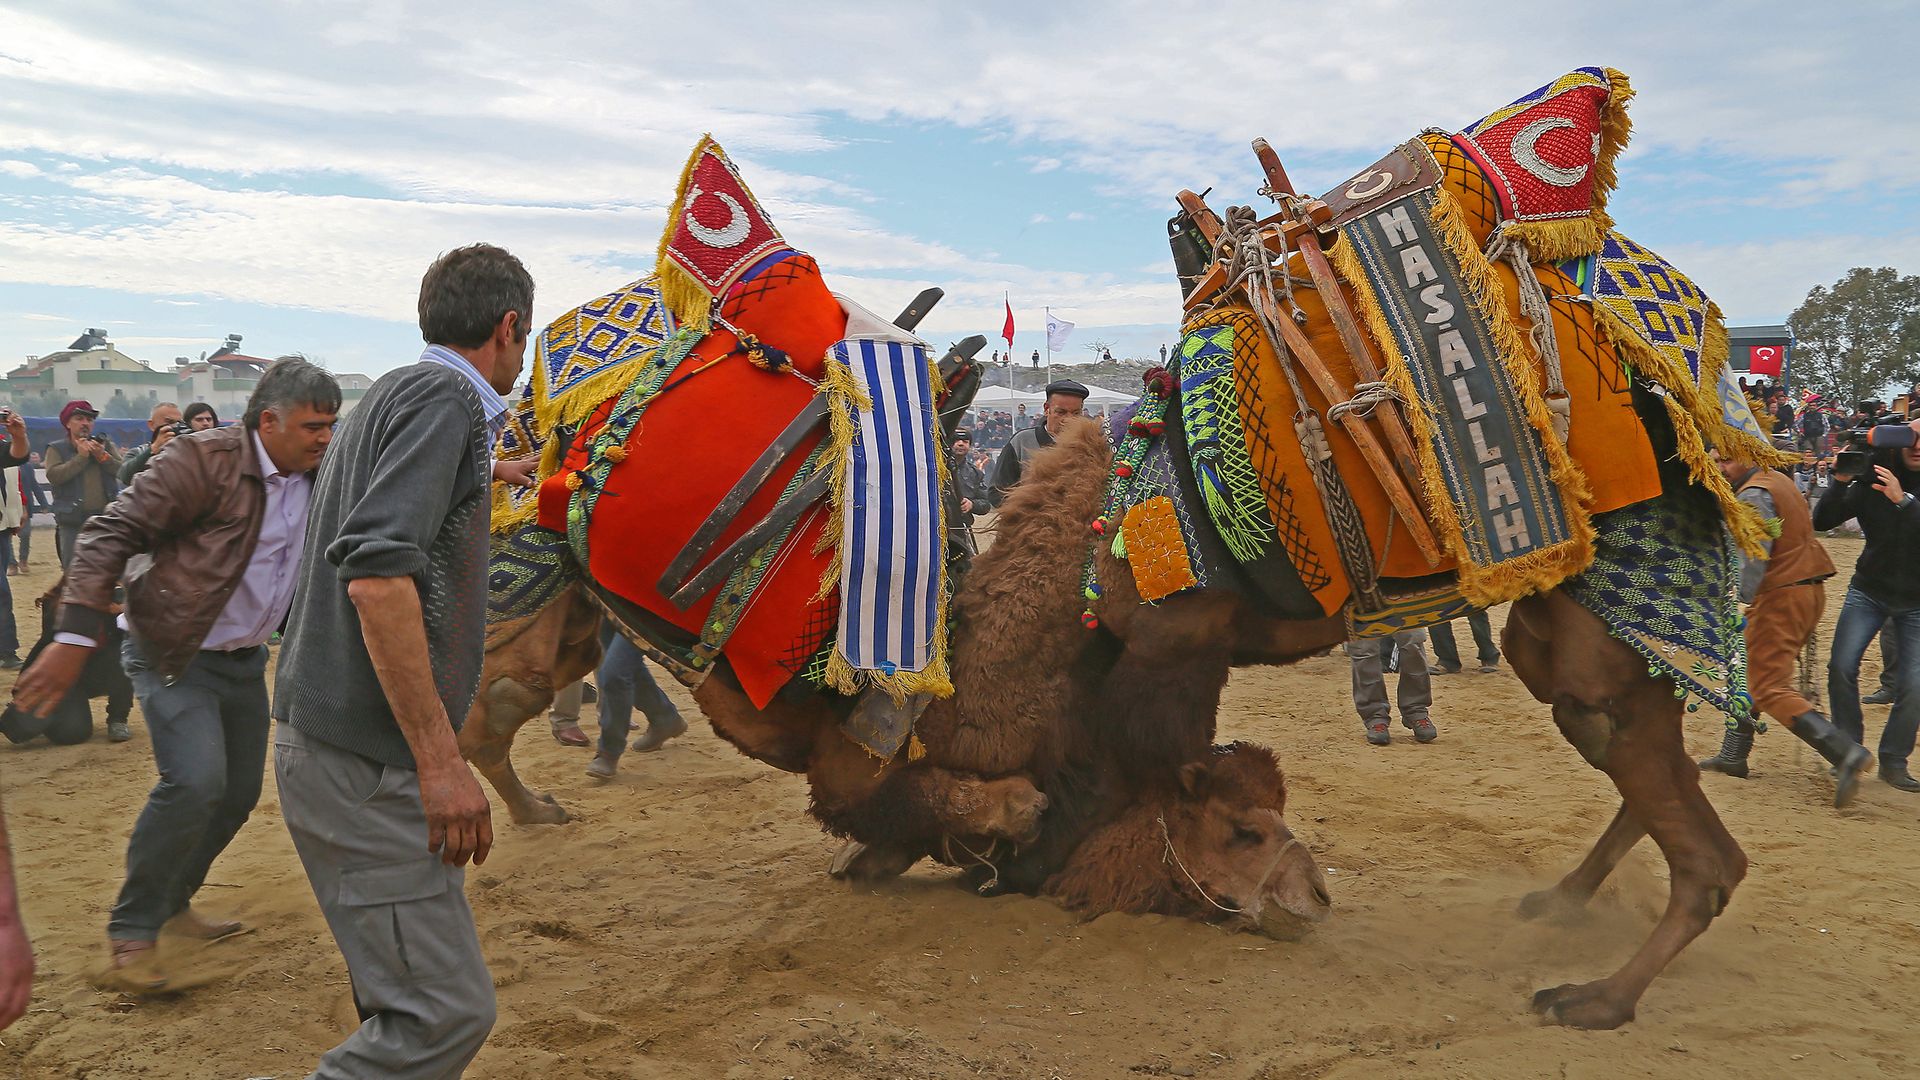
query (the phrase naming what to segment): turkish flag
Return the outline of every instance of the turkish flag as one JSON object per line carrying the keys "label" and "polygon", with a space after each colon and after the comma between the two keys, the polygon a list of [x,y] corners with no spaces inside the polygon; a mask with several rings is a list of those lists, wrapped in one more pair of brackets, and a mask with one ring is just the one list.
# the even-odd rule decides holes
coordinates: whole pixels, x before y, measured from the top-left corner
{"label": "turkish flag", "polygon": [[1015,333],[1015,325],[1009,299],[1006,308],[1006,315],[1001,335],[1006,341],[1011,350]]}
{"label": "turkish flag", "polygon": [[1780,377],[1782,370],[1785,347],[1781,345],[1759,345],[1750,347],[1750,360],[1749,369],[1752,374]]}

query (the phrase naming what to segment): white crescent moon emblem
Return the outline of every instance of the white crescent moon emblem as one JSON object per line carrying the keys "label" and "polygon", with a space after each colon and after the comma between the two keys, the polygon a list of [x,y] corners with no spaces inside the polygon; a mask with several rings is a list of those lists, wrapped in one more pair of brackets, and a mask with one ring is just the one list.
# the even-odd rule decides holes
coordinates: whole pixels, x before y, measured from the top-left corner
{"label": "white crescent moon emblem", "polygon": [[685,224],[694,237],[704,244],[717,249],[729,249],[737,246],[746,240],[751,230],[751,221],[738,201],[727,193],[714,193],[714,197],[720,200],[730,209],[730,219],[726,225],[718,229],[708,228],[695,219],[693,210],[698,198],[704,193],[697,185],[690,188],[683,216]]}
{"label": "white crescent moon emblem", "polygon": [[1561,118],[1547,118],[1528,124],[1512,142],[1511,151],[1514,160],[1529,173],[1548,184],[1561,187],[1571,187],[1583,180],[1589,172],[1589,165],[1583,164],[1576,168],[1564,168],[1547,163],[1539,154],[1535,145],[1539,139],[1552,130],[1576,127],[1572,120]]}
{"label": "white crescent moon emblem", "polygon": [[[1390,171],[1382,169],[1354,178],[1343,192],[1345,198],[1357,202],[1366,200],[1387,190],[1393,184],[1394,176]],[[1371,185],[1363,187],[1363,182],[1373,179]]]}

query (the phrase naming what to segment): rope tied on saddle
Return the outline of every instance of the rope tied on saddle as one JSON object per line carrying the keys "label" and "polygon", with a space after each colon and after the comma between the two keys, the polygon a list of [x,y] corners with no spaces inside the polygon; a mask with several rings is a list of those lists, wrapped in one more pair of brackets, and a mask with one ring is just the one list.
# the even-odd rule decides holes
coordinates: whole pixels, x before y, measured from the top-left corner
{"label": "rope tied on saddle", "polygon": [[[1257,217],[1249,206],[1229,207],[1219,249],[1229,268],[1229,283],[1220,296],[1242,291],[1260,323],[1296,403],[1293,425],[1327,516],[1330,530],[1354,595],[1371,611],[1381,607],[1377,571],[1364,521],[1334,461],[1320,415],[1311,409],[1290,351],[1277,327],[1279,302],[1283,297],[1297,323],[1307,321],[1294,296],[1295,279],[1287,268],[1290,252],[1281,233],[1282,249],[1271,253],[1263,239]],[[1366,408],[1376,408],[1382,399],[1375,396]]]}
{"label": "rope tied on saddle", "polygon": [[1407,405],[1405,397],[1395,391],[1385,381],[1357,382],[1351,398],[1347,401],[1334,404],[1328,410],[1327,419],[1337,421],[1349,413],[1369,419],[1381,404]]}
{"label": "rope tied on saddle", "polygon": [[1570,398],[1564,384],[1562,363],[1554,330],[1553,317],[1549,298],[1532,269],[1530,253],[1522,240],[1509,235],[1504,225],[1489,238],[1486,253],[1490,261],[1507,263],[1515,274],[1521,311],[1530,324],[1530,339],[1544,366],[1546,381],[1545,396],[1555,435],[1564,445],[1570,429]]}

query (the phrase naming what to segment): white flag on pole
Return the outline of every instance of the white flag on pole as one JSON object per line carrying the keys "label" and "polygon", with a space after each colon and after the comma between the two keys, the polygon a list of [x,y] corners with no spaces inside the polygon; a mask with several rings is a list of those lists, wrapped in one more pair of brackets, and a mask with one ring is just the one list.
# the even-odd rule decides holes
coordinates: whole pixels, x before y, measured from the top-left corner
{"label": "white flag on pole", "polygon": [[1046,328],[1048,348],[1053,351],[1058,351],[1062,349],[1074,328],[1075,324],[1058,318],[1049,313],[1046,317]]}

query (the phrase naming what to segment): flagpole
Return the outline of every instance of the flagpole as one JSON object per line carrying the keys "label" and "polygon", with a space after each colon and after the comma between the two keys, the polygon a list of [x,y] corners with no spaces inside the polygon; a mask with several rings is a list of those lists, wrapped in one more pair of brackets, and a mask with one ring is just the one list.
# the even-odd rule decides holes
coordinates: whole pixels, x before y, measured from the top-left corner
{"label": "flagpole", "polygon": [[1051,323],[1050,307],[1044,307],[1045,319],[1043,323],[1043,332],[1046,339],[1046,360],[1043,374],[1047,383],[1051,383]]}

